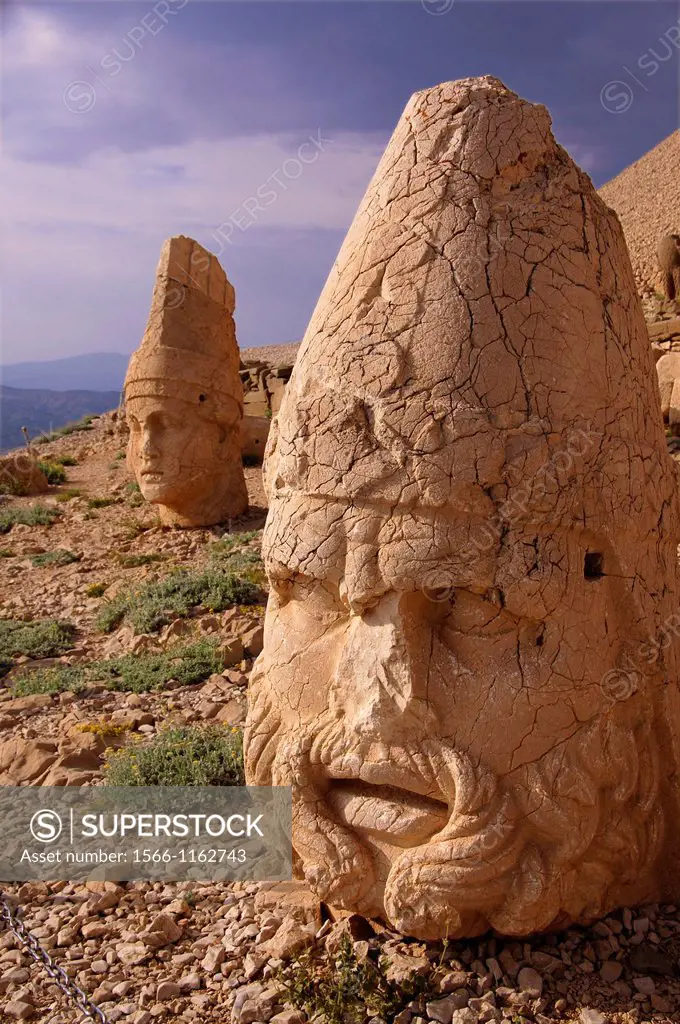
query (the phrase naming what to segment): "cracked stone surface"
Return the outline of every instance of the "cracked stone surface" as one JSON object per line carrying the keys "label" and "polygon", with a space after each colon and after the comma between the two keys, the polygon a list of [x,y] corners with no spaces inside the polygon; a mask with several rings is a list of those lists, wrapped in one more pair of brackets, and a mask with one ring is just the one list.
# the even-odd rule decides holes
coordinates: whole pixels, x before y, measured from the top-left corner
{"label": "cracked stone surface", "polygon": [[679,514],[675,468],[666,451],[652,356],[621,227],[584,174],[552,137],[549,114],[488,77],[444,84],[412,96],[364,197],[314,312],[268,443],[265,477],[271,503],[263,549],[271,585],[263,651],[253,673],[245,739],[249,783],[293,785],[296,870],[328,904],[386,920],[400,932],[426,939],[496,932],[516,936],[594,919],[612,908],[680,891],[677,845],[680,708],[677,680]]}
{"label": "cracked stone surface", "polygon": [[243,389],[239,374],[239,353],[234,324],[235,293],[216,257],[189,238],[177,236],[164,242],[156,276],[151,309],[142,343],[131,359],[125,383],[126,416],[130,430],[128,461],[146,500],[158,506],[162,523],[181,526],[208,526],[242,514],[249,503],[241,460],[243,408]]}

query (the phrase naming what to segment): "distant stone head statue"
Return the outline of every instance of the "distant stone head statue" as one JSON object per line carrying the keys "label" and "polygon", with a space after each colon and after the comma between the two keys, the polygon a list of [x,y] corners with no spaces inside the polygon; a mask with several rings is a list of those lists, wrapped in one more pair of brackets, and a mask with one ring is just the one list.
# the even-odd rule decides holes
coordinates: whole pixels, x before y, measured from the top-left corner
{"label": "distant stone head statue", "polygon": [[130,432],[127,458],[146,500],[158,505],[162,522],[182,526],[212,525],[242,513],[248,504],[241,457],[241,427],[243,416],[243,391],[239,373],[239,353],[233,322],[234,290],[215,257],[189,238],[178,236],[165,241],[158,267],[150,315],[140,348],[131,358],[125,382],[125,409]]}
{"label": "distant stone head statue", "polygon": [[658,244],[657,253],[658,262],[664,278],[664,286],[666,297],[671,301],[676,299],[678,289],[676,276],[680,274],[680,235],[670,234],[663,237]]}
{"label": "distant stone head statue", "polygon": [[680,723],[677,547],[680,531],[676,475],[667,455],[646,329],[620,224],[551,133],[548,111],[522,100],[492,77],[443,84],[412,97],[368,188],[309,324],[268,447],[265,474],[271,500],[263,551],[271,584],[262,654],[253,673],[245,740],[248,782],[293,786],[293,841],[300,875],[329,904],[385,920],[404,933],[428,939],[496,931],[513,936],[590,920],[618,905],[680,891],[677,824]]}

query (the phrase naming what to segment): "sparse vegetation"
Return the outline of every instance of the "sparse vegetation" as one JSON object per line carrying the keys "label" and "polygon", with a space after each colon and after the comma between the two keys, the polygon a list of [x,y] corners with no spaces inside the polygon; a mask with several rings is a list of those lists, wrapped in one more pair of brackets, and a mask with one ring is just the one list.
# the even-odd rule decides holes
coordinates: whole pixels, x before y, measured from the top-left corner
{"label": "sparse vegetation", "polygon": [[163,729],[150,743],[138,743],[107,753],[104,771],[106,784],[114,786],[236,786],[244,784],[242,737],[240,730],[213,725],[173,727]]}
{"label": "sparse vegetation", "polygon": [[259,548],[248,547],[255,539],[260,537],[260,531],[253,530],[239,533],[226,535],[208,547],[208,556],[210,561],[224,571],[229,571],[259,587],[263,586],[266,578]]}
{"label": "sparse vegetation", "polygon": [[71,624],[51,619],[38,620],[29,622],[11,619],[0,619],[0,676],[4,676],[12,668],[15,658],[21,656],[37,659],[58,656],[64,653],[73,645],[75,630]]}
{"label": "sparse vegetation", "polygon": [[96,598],[103,596],[107,588],[107,585],[103,583],[94,583],[87,586],[85,593],[87,597]]}
{"label": "sparse vegetation", "polygon": [[57,485],[65,482],[67,478],[66,472],[64,466],[52,460],[48,461],[40,460],[38,466],[45,476],[49,484],[53,485]]}
{"label": "sparse vegetation", "polygon": [[122,568],[131,568],[143,566],[163,561],[167,559],[167,555],[158,553],[136,554],[130,554],[117,552],[115,556],[118,563]]}
{"label": "sparse vegetation", "polygon": [[210,545],[209,552],[212,555],[218,555],[221,557],[232,554],[236,551],[245,547],[260,536],[261,531],[257,530],[252,530],[226,534],[217,541]]}
{"label": "sparse vegetation", "polygon": [[138,507],[144,504],[144,500],[139,486],[136,482],[130,482],[126,484],[127,502],[130,507]]}
{"label": "sparse vegetation", "polygon": [[116,724],[106,719],[102,719],[97,721],[80,723],[75,726],[76,730],[80,732],[104,737],[121,736],[130,730],[130,724]]}
{"label": "sparse vegetation", "polygon": [[0,548],[0,558],[8,558],[14,556],[14,552],[7,548]]}
{"label": "sparse vegetation", "polygon": [[183,685],[190,685],[202,681],[212,674],[222,671],[224,663],[217,644],[205,639],[192,644],[180,645],[161,653],[152,652],[126,655],[111,659],[100,660],[69,666],[59,666],[27,673],[19,677],[14,684],[13,691],[17,696],[36,693],[81,692],[92,684],[97,683],[110,690],[139,693],[162,690],[171,679]]}
{"label": "sparse vegetation", "polygon": [[237,604],[248,605],[262,601],[262,593],[259,587],[249,579],[242,578],[233,571],[217,567],[212,567],[202,571],[177,570],[161,580],[147,583],[138,588],[124,592],[104,604],[96,620],[97,629],[109,633],[124,621],[128,621],[138,633],[155,632],[174,618],[188,615],[192,608],[201,606],[210,611],[220,611]]}
{"label": "sparse vegetation", "polygon": [[121,503],[122,499],[118,497],[94,497],[87,500],[88,508],[95,509],[103,508]]}
{"label": "sparse vegetation", "polygon": [[148,527],[134,519],[130,519],[125,522],[125,530],[122,537],[126,540],[134,540],[144,532]]}
{"label": "sparse vegetation", "polygon": [[60,511],[52,507],[39,504],[33,505],[0,509],[0,534],[8,533],[14,525],[19,524],[31,526],[41,525],[48,526],[52,524],[54,520],[60,516]]}
{"label": "sparse vegetation", "polygon": [[56,501],[60,503],[65,503],[82,496],[82,491],[77,488],[70,488],[63,491],[56,496]]}
{"label": "sparse vegetation", "polygon": [[94,415],[86,415],[79,420],[65,425],[48,434],[44,434],[34,439],[33,443],[38,445],[43,444],[74,433],[82,431],[88,431],[93,429],[92,422],[97,417]]}
{"label": "sparse vegetation", "polygon": [[306,951],[284,965],[277,974],[277,979],[285,990],[287,1001],[307,1014],[308,1018],[326,1024],[363,1024],[375,1017],[390,1021],[429,986],[428,979],[416,974],[408,981],[398,983],[388,980],[386,972],[387,964],[384,959],[358,958],[349,937],[344,936],[337,953]]}
{"label": "sparse vegetation", "polygon": [[54,551],[42,553],[32,556],[31,560],[33,565],[37,567],[41,567],[52,566],[57,567],[64,566],[79,561],[79,556],[68,550],[64,549],[55,549]]}
{"label": "sparse vegetation", "polygon": [[0,494],[16,497],[26,496],[28,485],[27,481],[8,475],[0,484]]}
{"label": "sparse vegetation", "polygon": [[73,456],[69,454],[65,454],[63,455],[55,455],[50,458],[52,462],[66,467],[78,465],[78,460]]}

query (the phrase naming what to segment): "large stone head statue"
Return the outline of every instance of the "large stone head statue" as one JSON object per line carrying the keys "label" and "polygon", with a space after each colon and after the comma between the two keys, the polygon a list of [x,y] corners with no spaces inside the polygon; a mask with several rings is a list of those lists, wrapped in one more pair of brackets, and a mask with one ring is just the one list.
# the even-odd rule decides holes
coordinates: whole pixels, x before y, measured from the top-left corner
{"label": "large stone head statue", "polygon": [[234,290],[216,258],[189,238],[178,236],[165,241],[158,266],[150,314],[142,343],[131,359],[125,382],[125,404],[130,433],[128,459],[145,499],[158,505],[162,522],[183,526],[211,525],[242,513],[248,502],[241,458],[241,426],[243,415],[243,394],[233,316],[235,304]]}
{"label": "large stone head statue", "polygon": [[678,703],[676,634],[680,635],[676,549],[680,535],[675,476],[665,446],[649,343],[619,222],[552,135],[547,110],[523,101],[492,77],[443,84],[412,97],[371,182],[312,317],[269,446],[266,470],[270,499],[264,551],[271,584],[263,650],[254,675],[245,741],[249,782],[294,786],[294,844],[299,870],[324,901],[382,918],[404,932],[424,938],[474,935],[490,928],[515,936],[592,918],[620,903],[647,898],[680,880],[674,853],[677,823]]}

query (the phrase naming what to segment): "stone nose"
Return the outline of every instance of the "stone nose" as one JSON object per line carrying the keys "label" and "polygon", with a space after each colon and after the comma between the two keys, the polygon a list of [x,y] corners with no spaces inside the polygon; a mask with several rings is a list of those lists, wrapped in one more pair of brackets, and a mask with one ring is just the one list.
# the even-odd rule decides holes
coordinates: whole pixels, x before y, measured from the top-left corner
{"label": "stone nose", "polygon": [[147,459],[157,457],[160,453],[159,447],[157,441],[156,432],[146,426],[143,430],[141,449],[142,456]]}
{"label": "stone nose", "polygon": [[[403,595],[392,593],[383,597],[372,607],[352,616],[334,676],[332,690],[332,703],[353,732],[378,739],[384,735],[393,738],[401,731],[406,720],[426,710],[427,666],[421,663],[410,637],[411,629]],[[427,629],[427,622],[421,622],[421,628]]]}

